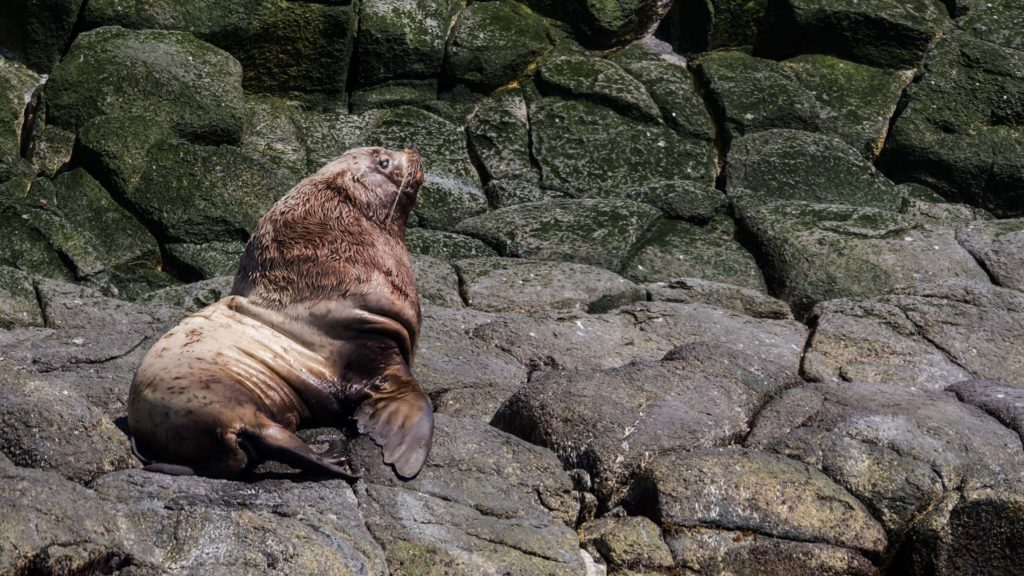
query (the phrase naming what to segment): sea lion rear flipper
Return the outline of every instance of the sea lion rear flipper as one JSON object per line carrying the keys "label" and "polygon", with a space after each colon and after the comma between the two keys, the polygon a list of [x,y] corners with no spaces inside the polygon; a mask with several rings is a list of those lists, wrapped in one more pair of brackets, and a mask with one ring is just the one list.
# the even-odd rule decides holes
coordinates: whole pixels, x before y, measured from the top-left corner
{"label": "sea lion rear flipper", "polygon": [[259,455],[264,458],[281,462],[307,472],[332,474],[350,480],[356,480],[360,478],[361,474],[351,472],[342,467],[337,465],[338,457],[324,458],[314,452],[303,440],[287,429],[275,423],[271,423],[261,429],[258,433],[241,431],[239,435],[240,440],[251,443]]}
{"label": "sea lion rear flipper", "polygon": [[365,400],[355,414],[360,432],[369,435],[383,450],[384,462],[393,465],[398,475],[408,479],[417,476],[431,450],[433,427],[433,411],[429,400],[414,379],[389,382],[382,391],[375,393]]}

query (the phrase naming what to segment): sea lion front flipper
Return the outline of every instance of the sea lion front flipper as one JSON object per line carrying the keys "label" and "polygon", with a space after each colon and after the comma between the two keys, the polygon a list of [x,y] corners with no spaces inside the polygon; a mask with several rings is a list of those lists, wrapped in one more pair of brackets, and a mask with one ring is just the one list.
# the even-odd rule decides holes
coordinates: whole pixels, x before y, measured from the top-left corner
{"label": "sea lion front flipper", "polygon": [[433,428],[433,411],[429,400],[415,380],[410,379],[391,379],[381,390],[370,393],[370,397],[365,400],[355,414],[360,432],[369,435],[383,450],[384,462],[393,465],[397,474],[407,479],[415,477],[422,467],[431,449]]}

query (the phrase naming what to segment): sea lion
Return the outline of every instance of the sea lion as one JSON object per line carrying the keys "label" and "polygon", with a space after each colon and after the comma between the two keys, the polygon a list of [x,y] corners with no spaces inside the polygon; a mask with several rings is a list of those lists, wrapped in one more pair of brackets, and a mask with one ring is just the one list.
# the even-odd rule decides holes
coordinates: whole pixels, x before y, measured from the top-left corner
{"label": "sea lion", "polygon": [[432,447],[433,407],[410,371],[422,317],[405,242],[405,225],[423,178],[420,153],[412,148],[399,153],[381,148],[364,148],[347,152],[295,186],[258,223],[245,249],[231,295],[191,315],[160,338],[148,352],[137,371],[129,393],[128,422],[135,451],[151,471],[231,478],[265,460],[278,460],[303,470],[349,476],[339,455],[330,450],[318,455],[293,433],[300,427],[339,426],[353,416],[360,430],[382,446],[384,458],[402,478],[416,476]]}

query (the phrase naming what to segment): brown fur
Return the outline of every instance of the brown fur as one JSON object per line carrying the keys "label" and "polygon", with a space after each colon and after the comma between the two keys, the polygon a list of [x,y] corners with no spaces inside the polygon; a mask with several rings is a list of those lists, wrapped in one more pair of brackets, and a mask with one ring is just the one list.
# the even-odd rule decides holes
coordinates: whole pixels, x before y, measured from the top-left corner
{"label": "brown fur", "polygon": [[431,406],[410,371],[422,318],[403,232],[423,176],[418,153],[369,148],[350,151],[298,184],[261,219],[244,252],[232,296],[190,317],[166,335],[148,353],[134,380],[129,402],[129,424],[141,450],[162,463],[154,468],[172,472],[183,470],[217,476],[231,476],[263,459],[279,459],[298,466],[345,475],[334,460],[314,454],[291,432],[305,425],[338,425],[354,412],[360,428],[384,447],[384,457],[403,477],[417,474],[429,450],[433,422]]}

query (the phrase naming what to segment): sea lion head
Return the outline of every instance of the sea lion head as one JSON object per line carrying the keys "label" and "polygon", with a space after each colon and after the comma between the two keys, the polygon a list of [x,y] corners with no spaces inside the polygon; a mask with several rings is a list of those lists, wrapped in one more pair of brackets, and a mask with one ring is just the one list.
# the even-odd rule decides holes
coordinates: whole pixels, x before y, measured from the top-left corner
{"label": "sea lion head", "polygon": [[346,196],[345,200],[360,211],[368,220],[383,225],[399,224],[404,227],[416,198],[419,187],[423,181],[422,158],[417,148],[410,146],[399,152],[379,147],[370,147],[354,149],[331,161],[314,174],[313,178],[330,181],[336,191]]}

